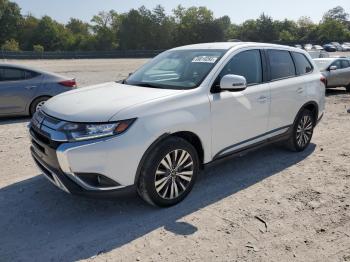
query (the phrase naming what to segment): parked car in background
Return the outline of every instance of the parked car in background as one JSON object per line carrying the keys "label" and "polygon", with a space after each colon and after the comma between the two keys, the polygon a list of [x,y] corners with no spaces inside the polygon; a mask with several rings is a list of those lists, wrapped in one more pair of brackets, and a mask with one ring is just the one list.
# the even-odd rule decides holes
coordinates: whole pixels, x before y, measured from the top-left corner
{"label": "parked car in background", "polygon": [[294,47],[301,49],[303,49],[302,45],[298,44],[297,43]]}
{"label": "parked car in background", "polygon": [[335,47],[337,51],[344,51],[342,45],[338,42],[331,42],[331,44]]}
{"label": "parked car in background", "polygon": [[309,53],[309,54],[313,59],[318,58],[328,58],[330,56],[326,51],[322,50],[312,50],[307,52]]}
{"label": "parked car in background", "polygon": [[323,47],[325,51],[330,52],[336,52],[337,50],[337,49],[334,45],[330,44],[325,44]]}
{"label": "parked car in background", "polygon": [[345,87],[348,92],[350,92],[350,59],[344,58],[325,58],[321,59],[314,59],[315,62],[321,72],[326,78],[326,87],[328,88]]}
{"label": "parked car in background", "polygon": [[56,95],[76,88],[76,81],[73,79],[65,77],[60,75],[22,66],[10,64],[0,64],[0,115],[1,117],[5,116],[32,115],[50,98]]}
{"label": "parked car in background", "polygon": [[308,51],[312,50],[313,49],[313,45],[311,44],[305,44],[304,47],[305,50]]}
{"label": "parked car in background", "polygon": [[325,49],[321,46],[319,45],[315,45],[314,44],[313,49],[318,50],[323,50]]}
{"label": "parked car in background", "polygon": [[350,43],[346,42],[341,45],[343,49],[343,51],[350,51]]}
{"label": "parked car in background", "polygon": [[48,180],[63,190],[75,194],[97,195],[112,192],[128,186],[135,186],[143,199],[152,205],[165,206],[175,205],[186,197],[193,187],[201,167],[213,161],[244,152],[272,142],[284,141],[291,150],[299,152],[307,148],[311,140],[314,128],[323,115],[325,102],[325,80],[305,51],[291,47],[260,43],[227,42],[199,44],[175,48],[162,53],[140,68],[121,83],[112,82],[73,91],[53,97],[34,116],[29,127],[32,141],[31,152],[34,160]]}

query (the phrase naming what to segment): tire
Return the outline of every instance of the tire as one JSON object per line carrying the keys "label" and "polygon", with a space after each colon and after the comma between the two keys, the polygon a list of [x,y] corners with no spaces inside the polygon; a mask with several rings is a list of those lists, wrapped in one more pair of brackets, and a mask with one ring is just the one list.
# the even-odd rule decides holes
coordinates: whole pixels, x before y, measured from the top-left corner
{"label": "tire", "polygon": [[347,87],[346,85],[346,91],[349,92],[350,92],[350,83]]}
{"label": "tire", "polygon": [[41,97],[36,98],[32,103],[31,103],[29,111],[30,115],[31,116],[35,115],[34,114],[40,106],[41,106],[51,97],[45,96]]}
{"label": "tire", "polygon": [[137,190],[140,196],[149,204],[161,207],[166,207],[174,205],[180,202],[189,194],[193,187],[199,172],[199,160],[197,151],[192,144],[181,138],[177,137],[169,137],[158,144],[145,158],[144,165],[141,169],[139,178],[137,184]]}
{"label": "tire", "polygon": [[307,148],[311,141],[316,121],[314,116],[310,110],[304,109],[298,116],[295,123],[293,127],[292,133],[290,137],[287,141],[287,147],[291,150],[296,152],[300,152],[305,150]]}

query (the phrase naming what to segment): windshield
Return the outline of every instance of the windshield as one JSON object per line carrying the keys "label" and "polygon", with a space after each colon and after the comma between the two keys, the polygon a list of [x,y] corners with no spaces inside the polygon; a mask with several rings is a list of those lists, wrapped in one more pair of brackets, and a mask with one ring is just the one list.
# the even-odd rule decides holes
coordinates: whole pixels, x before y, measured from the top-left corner
{"label": "windshield", "polygon": [[314,62],[315,62],[317,66],[320,71],[326,71],[330,65],[333,61],[327,60],[314,60]]}
{"label": "windshield", "polygon": [[176,50],[164,52],[153,59],[130,76],[124,82],[125,84],[142,86],[155,88],[174,89],[191,89],[199,86],[205,78],[227,50],[208,50]]}

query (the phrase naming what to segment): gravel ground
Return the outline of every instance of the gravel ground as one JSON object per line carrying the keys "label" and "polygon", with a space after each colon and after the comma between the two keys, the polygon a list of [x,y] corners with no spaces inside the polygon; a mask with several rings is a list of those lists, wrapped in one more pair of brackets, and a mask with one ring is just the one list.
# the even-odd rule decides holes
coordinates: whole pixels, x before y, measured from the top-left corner
{"label": "gravel ground", "polygon": [[[135,196],[133,190],[122,192],[114,200],[96,200],[72,196],[58,190],[45,179],[35,167],[30,157],[26,126],[28,122],[27,118],[3,119],[0,123],[0,261],[73,261],[77,260],[100,261],[290,261],[350,261],[350,114],[346,112],[350,107],[350,95],[341,89],[327,92],[327,113],[317,128],[311,146],[304,153],[292,153],[279,146],[270,146],[244,156],[215,164],[202,173],[193,191],[185,201],[174,207],[160,210],[149,206]],[[77,78],[81,86],[122,78],[147,61],[140,59],[116,59],[110,60],[22,61],[18,63],[34,66]]]}

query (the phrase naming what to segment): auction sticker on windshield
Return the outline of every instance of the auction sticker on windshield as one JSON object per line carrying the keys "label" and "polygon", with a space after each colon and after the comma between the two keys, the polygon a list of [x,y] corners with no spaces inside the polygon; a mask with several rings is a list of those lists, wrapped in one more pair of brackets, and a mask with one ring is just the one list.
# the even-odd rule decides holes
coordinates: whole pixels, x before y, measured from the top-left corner
{"label": "auction sticker on windshield", "polygon": [[217,61],[218,57],[214,56],[199,56],[194,58],[193,57],[192,63],[215,63]]}

